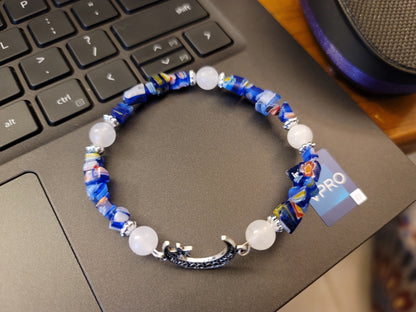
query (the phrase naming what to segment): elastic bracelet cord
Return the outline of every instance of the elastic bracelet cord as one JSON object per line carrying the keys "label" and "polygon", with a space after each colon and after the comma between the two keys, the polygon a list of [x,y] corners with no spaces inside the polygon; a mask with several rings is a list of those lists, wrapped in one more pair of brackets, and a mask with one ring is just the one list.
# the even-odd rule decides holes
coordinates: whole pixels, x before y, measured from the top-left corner
{"label": "elastic bracelet cord", "polygon": [[[316,184],[319,178],[321,168],[314,147],[312,131],[307,126],[300,124],[292,109],[287,102],[280,104],[281,96],[269,90],[263,90],[254,85],[244,78],[235,75],[227,76],[223,73],[218,74],[214,67],[204,66],[195,74],[192,70],[188,72],[182,71],[171,74],[161,73],[153,76],[145,83],[138,84],[124,92],[123,101],[115,106],[108,115],[103,116],[103,121],[97,123],[91,127],[89,134],[92,145],[87,146],[83,168],[87,195],[100,213],[110,221],[109,228],[120,232],[120,236],[129,236],[129,246],[134,253],[141,256],[152,255],[157,258],[174,263],[183,268],[202,269],[210,269],[222,267],[233,259],[236,254],[244,256],[252,249],[265,250],[271,247],[275,241],[277,232],[285,231],[292,234],[296,229],[308,207],[311,197],[318,195],[319,191]],[[225,249],[215,255],[203,258],[193,258],[189,256],[193,247],[176,244],[173,248],[168,240],[163,243],[161,251],[157,251],[158,241],[158,236],[155,230],[148,226],[140,226],[132,219],[127,208],[117,206],[111,202],[108,188],[109,178],[109,173],[104,167],[104,149],[112,145],[116,138],[116,131],[128,118],[138,106],[147,102],[151,97],[163,95],[169,91],[191,87],[196,85],[205,90],[210,90],[218,87],[245,98],[254,104],[255,110],[265,116],[272,115],[277,115],[287,132],[287,139],[289,144],[300,152],[303,161],[286,171],[293,185],[289,190],[287,199],[278,205],[265,220],[256,220],[249,224],[245,232],[246,242],[238,246],[231,238],[224,235],[220,236],[226,245]]]}

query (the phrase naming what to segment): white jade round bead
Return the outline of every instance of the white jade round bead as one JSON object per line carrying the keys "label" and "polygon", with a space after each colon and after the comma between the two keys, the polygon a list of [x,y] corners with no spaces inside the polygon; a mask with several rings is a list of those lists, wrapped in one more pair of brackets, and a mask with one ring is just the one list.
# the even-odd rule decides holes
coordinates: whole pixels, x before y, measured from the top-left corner
{"label": "white jade round bead", "polygon": [[272,224],[264,220],[256,220],[249,224],[246,230],[245,236],[248,243],[251,247],[257,250],[266,250],[272,246],[276,238],[276,233],[273,228]]}
{"label": "white jade round bead", "polygon": [[135,229],[129,236],[129,245],[132,251],[136,254],[142,256],[150,255],[157,246],[158,244],[158,238],[157,234],[151,227],[147,226],[140,226]]}
{"label": "white jade round bead", "polygon": [[197,83],[200,88],[204,90],[209,90],[213,89],[217,86],[218,82],[218,73],[214,67],[208,66],[204,66],[197,71],[196,78]]}
{"label": "white jade round bead", "polygon": [[297,124],[290,128],[290,129],[287,134],[287,138],[288,142],[293,148],[298,149],[302,147],[304,145],[308,143],[312,143],[313,139],[313,135],[312,131],[308,126],[301,124]]}
{"label": "white jade round bead", "polygon": [[105,122],[100,122],[92,126],[89,133],[89,137],[91,141],[94,146],[102,147],[106,147],[111,146],[114,142],[116,138],[116,133],[114,128],[109,123]]}

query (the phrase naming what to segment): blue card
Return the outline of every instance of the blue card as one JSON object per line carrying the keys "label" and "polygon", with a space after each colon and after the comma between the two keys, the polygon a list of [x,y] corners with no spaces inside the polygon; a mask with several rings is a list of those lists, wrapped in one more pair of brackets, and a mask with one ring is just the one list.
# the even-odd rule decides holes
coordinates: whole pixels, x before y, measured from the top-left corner
{"label": "blue card", "polygon": [[310,203],[321,218],[328,226],[332,225],[355,207],[361,204],[367,200],[366,196],[355,184],[325,148],[318,151],[318,152],[321,169],[320,177],[317,183],[319,190],[319,194],[311,199]]}

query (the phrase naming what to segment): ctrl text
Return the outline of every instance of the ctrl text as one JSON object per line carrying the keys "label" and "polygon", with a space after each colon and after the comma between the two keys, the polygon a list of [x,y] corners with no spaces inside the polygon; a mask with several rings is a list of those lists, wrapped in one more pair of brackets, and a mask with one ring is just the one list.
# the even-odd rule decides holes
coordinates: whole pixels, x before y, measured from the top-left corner
{"label": "ctrl text", "polygon": [[60,98],[56,101],[58,105],[61,105],[70,101],[72,101],[71,96],[68,94],[64,95],[66,96]]}

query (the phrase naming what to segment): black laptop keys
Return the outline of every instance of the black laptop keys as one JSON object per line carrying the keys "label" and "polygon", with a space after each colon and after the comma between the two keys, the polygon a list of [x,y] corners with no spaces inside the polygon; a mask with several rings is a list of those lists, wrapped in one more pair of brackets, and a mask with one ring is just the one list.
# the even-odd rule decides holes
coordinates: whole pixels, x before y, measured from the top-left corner
{"label": "black laptop keys", "polygon": [[35,89],[58,80],[59,79],[71,73],[71,68],[70,68],[61,52],[58,48],[50,48],[25,58],[20,63],[20,67],[25,76],[27,82],[31,89]]}

